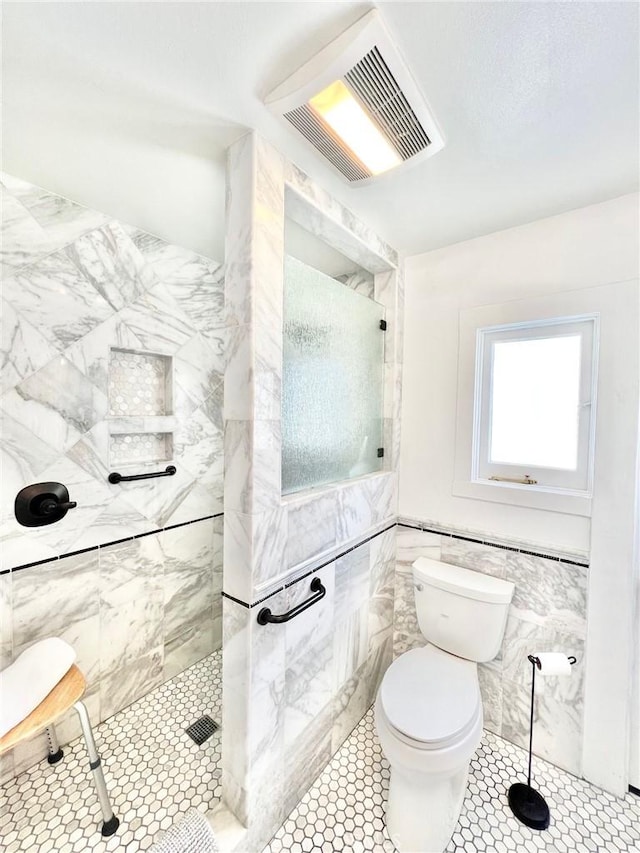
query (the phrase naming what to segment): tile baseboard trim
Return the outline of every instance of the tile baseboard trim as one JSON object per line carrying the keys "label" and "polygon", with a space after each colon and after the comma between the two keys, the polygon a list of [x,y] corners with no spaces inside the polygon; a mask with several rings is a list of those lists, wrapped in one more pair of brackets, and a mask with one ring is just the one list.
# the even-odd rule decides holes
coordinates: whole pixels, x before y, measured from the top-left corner
{"label": "tile baseboard trim", "polygon": [[589,561],[580,554],[575,554],[556,552],[524,543],[507,543],[491,537],[485,537],[480,534],[474,536],[430,522],[423,522],[419,520],[400,517],[398,521],[398,526],[468,542],[485,545],[499,549],[559,562],[584,568],[589,568]]}
{"label": "tile baseboard trim", "polygon": [[180,523],[158,528],[153,530],[120,539],[110,541],[85,548],[68,552],[52,557],[19,565],[14,567],[0,570],[0,575],[9,574],[24,569],[51,563],[74,556],[109,547],[126,542],[138,539],[201,522],[221,517],[225,514],[221,512]]}

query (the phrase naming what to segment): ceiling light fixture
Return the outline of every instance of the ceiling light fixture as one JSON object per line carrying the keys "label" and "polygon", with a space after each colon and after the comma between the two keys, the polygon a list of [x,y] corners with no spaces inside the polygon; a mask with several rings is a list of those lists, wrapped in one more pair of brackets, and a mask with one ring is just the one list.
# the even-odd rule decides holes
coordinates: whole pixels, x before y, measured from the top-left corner
{"label": "ceiling light fixture", "polygon": [[309,142],[352,184],[365,184],[381,175],[421,161],[444,148],[444,138],[428,105],[395,47],[376,10],[372,10],[302,66],[267,97],[266,104]]}
{"label": "ceiling light fixture", "polygon": [[379,174],[403,162],[398,153],[347,87],[342,80],[337,80],[309,100],[309,104],[319,117],[325,121],[334,132],[373,175]]}

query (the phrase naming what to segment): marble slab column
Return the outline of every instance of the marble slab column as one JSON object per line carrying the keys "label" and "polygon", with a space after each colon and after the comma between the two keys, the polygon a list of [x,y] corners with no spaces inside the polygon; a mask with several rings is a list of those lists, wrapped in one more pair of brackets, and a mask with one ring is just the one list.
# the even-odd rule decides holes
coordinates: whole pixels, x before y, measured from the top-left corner
{"label": "marble slab column", "polygon": [[284,193],[283,162],[279,154],[254,134],[248,134],[230,148],[228,161],[225,307],[227,330],[227,356],[224,391],[225,425],[225,564],[231,568],[225,575],[225,592],[246,602],[251,600],[256,580],[276,574],[284,562],[286,513],[281,509],[280,468],[280,412],[282,357],[282,288],[284,248]]}
{"label": "marble slab column", "polygon": [[[367,226],[255,134],[248,134],[230,148],[228,158],[225,311],[226,316],[225,417],[223,674],[223,795],[226,805],[247,828],[241,850],[260,851],[370,705],[392,653],[393,579],[392,545],[396,515],[400,404],[402,296],[397,254]],[[281,495],[281,408],[285,215],[365,269],[366,295],[384,304],[388,328],[385,344],[385,456],[383,470],[302,493]],[[322,580],[326,596],[288,624],[260,625],[256,616],[263,605],[279,614],[309,598],[311,574]]]}
{"label": "marble slab column", "polygon": [[[228,154],[225,306],[227,338],[225,389],[224,592],[243,603],[226,598],[223,616],[223,670],[224,714],[222,736],[224,797],[228,807],[251,830],[252,817],[261,813],[261,822],[277,823],[282,795],[272,787],[282,782],[282,746],[273,741],[282,735],[280,720],[284,682],[284,633],[279,626],[258,626],[253,612],[246,605],[252,601],[256,583],[280,572],[285,561],[286,512],[281,506],[280,469],[280,410],[282,355],[282,286],[284,250],[284,178],[282,157],[255,134],[248,134],[233,145]],[[269,602],[273,608],[285,607],[289,596],[284,594]],[[265,782],[270,779],[269,796],[265,798]]]}

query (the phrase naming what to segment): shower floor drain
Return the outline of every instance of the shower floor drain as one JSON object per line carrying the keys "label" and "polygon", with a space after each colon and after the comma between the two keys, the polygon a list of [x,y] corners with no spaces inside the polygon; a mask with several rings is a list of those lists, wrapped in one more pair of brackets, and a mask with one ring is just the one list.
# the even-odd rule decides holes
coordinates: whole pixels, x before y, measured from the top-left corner
{"label": "shower floor drain", "polygon": [[188,735],[197,745],[201,745],[207,740],[219,729],[219,725],[208,715],[204,715],[191,725],[185,730]]}

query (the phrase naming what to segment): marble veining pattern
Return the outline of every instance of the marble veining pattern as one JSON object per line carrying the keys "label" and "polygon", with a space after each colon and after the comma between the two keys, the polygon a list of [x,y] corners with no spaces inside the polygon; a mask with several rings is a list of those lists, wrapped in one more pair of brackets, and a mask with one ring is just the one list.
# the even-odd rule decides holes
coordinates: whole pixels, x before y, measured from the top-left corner
{"label": "marble veining pattern", "polygon": [[[123,323],[119,313],[115,315],[68,348],[65,353],[65,357],[77,367],[80,372],[105,394],[110,395],[110,376],[109,369],[111,348],[142,352],[144,348],[140,339]],[[109,346],[105,347],[105,340],[109,341]]]}
{"label": "marble veining pattern", "polygon": [[162,284],[158,284],[146,291],[134,302],[124,308],[120,315],[123,321],[128,325],[141,341],[144,348],[149,351],[173,355],[191,339],[195,330],[182,310],[167,288]]}
{"label": "marble veining pattern", "polygon": [[87,379],[64,356],[60,356],[2,396],[2,410],[21,423],[35,435],[52,445],[56,450],[63,453],[98,422],[104,419],[107,413],[107,397]]}
{"label": "marble veining pattern", "polygon": [[3,299],[1,303],[2,315],[1,319],[2,327],[0,346],[0,392],[10,390],[22,379],[26,378],[56,357],[57,351],[31,323],[19,316],[8,301]]}
{"label": "marble veining pattern", "polygon": [[224,330],[212,330],[210,334],[199,333],[189,339],[178,351],[175,358],[175,379],[196,402],[201,402],[209,396],[213,388],[220,384],[223,378],[224,370]]}
{"label": "marble veining pattern", "polygon": [[84,208],[67,199],[4,173],[1,177],[3,202],[11,206],[11,214],[7,219],[8,234],[2,248],[2,260],[16,270],[31,263],[36,259],[69,245],[82,235],[106,224],[109,219],[104,214]]}
{"label": "marble veining pattern", "polygon": [[[222,517],[201,521],[67,557],[0,576],[0,613],[3,617],[0,650],[7,663],[35,641],[57,635],[71,644],[77,652],[77,663],[87,679],[88,706],[94,722],[107,719],[219,647],[222,639]],[[3,780],[29,767],[44,753],[43,733],[2,757]],[[73,712],[58,725],[61,744],[80,734]],[[3,621],[11,601],[12,620]]]}
{"label": "marble veining pattern", "polygon": [[337,492],[338,513],[337,518],[337,541],[346,541],[362,535],[373,525],[373,516],[372,507],[366,485],[358,483],[342,485]]}
{"label": "marble veining pattern", "polygon": [[335,561],[336,592],[335,609],[335,616],[338,621],[360,608],[361,604],[368,603],[370,595],[370,543],[366,543]]}
{"label": "marble veining pattern", "polygon": [[10,499],[26,484],[31,481],[57,457],[58,453],[54,447],[39,438],[2,409],[2,457],[3,483],[7,484],[6,500],[2,502],[1,510],[3,522],[7,522],[13,518],[13,503]]}
{"label": "marble veining pattern", "polygon": [[479,676],[485,714],[485,727],[522,747],[528,744],[530,705],[531,666],[527,659],[527,654],[545,651],[559,651],[575,655],[578,661],[569,678],[537,679],[534,750],[540,756],[577,775],[581,774],[588,569],[539,556],[520,553],[489,545],[413,529],[399,525],[397,533],[393,643],[395,656],[425,643],[416,620],[411,564],[421,555],[515,582],[515,589],[501,650],[493,661],[479,665]]}
{"label": "marble veining pattern", "polygon": [[54,348],[61,352],[112,315],[115,311],[83,275],[63,250],[21,269],[15,275],[3,280],[3,295],[21,314],[25,314]]}
{"label": "marble veining pattern", "polygon": [[224,292],[223,283],[224,267],[190,251],[168,243],[155,236],[136,228],[125,226],[126,230],[137,249],[151,267],[161,270],[161,279],[170,294],[179,304],[192,323],[199,331],[204,333],[224,327]]}
{"label": "marble veining pattern", "polygon": [[359,669],[361,665],[365,663],[368,653],[369,627],[369,606],[367,602],[346,615],[337,623],[333,639],[334,675],[334,688],[337,692]]}
{"label": "marble veining pattern", "polygon": [[368,226],[342,205],[317,183],[292,163],[286,163],[287,198],[287,211],[291,218],[325,240],[360,266],[375,273],[381,272],[398,265],[398,256],[395,250],[390,247]]}
{"label": "marble veining pattern", "polygon": [[[282,310],[285,213],[370,272],[344,283],[383,303],[390,328],[401,324],[402,309],[397,255],[366,226],[252,132],[231,145],[228,156],[225,306],[227,367],[225,374],[225,564],[234,567],[225,579],[225,592],[243,602],[253,602],[349,547],[379,531],[384,521],[394,522],[396,513],[401,360],[396,330],[384,348],[389,380],[385,431],[391,443],[380,474],[282,499],[280,413],[282,364]],[[259,626],[256,612],[224,599],[225,665],[225,705],[223,786],[226,800],[237,816],[248,823],[246,849],[259,849],[365,711],[391,658],[393,622],[392,544],[373,549],[369,543],[317,570],[328,591],[324,599],[286,625]],[[309,580],[304,579],[268,598],[268,606],[281,613],[310,596]]]}
{"label": "marble veining pattern", "polygon": [[[8,175],[2,175],[3,227],[3,319],[0,412],[3,426],[1,515],[2,569],[7,569],[118,538],[213,514],[222,511],[222,379],[224,367],[223,271],[221,265]],[[138,353],[138,358],[174,359],[173,383],[164,382],[166,415],[173,401],[172,424],[150,428],[149,433],[171,435],[144,462],[135,454],[110,459],[109,428],[120,413],[115,405],[117,389],[108,377],[111,348]],[[26,484],[48,480],[65,482],[78,506],[57,526],[28,529],[19,526],[13,517],[14,495]],[[114,461],[136,472],[153,470],[159,461],[175,462],[179,472],[174,478],[112,486],[105,481]],[[131,431],[113,423],[114,430],[121,435]]]}
{"label": "marble veining pattern", "polygon": [[119,223],[111,223],[80,238],[66,248],[66,252],[68,256],[103,298],[117,311],[138,298],[150,284],[155,283],[155,276],[146,266],[142,257],[130,240]]}
{"label": "marble veining pattern", "polygon": [[291,568],[318,554],[328,550],[336,544],[336,527],[337,507],[335,494],[331,493],[326,495],[317,497],[313,496],[302,500],[292,499],[288,505],[288,514],[289,534],[287,544],[287,567]]}
{"label": "marble veining pattern", "polygon": [[[313,574],[322,580],[327,595],[302,615],[283,625],[259,626],[256,616],[262,605],[250,609],[224,598],[225,708],[223,717],[228,728],[225,751],[225,797],[230,790],[238,815],[248,816],[240,789],[244,777],[255,792],[250,802],[268,810],[267,821],[251,822],[246,850],[258,846],[269,821],[282,820],[286,809],[294,806],[317,774],[364,714],[376,695],[383,673],[391,661],[393,622],[393,600],[391,594],[394,561],[385,558],[394,551],[395,529],[390,529]],[[275,613],[285,612],[310,596],[310,576],[269,598],[265,604]],[[277,768],[281,797],[274,795],[269,804],[262,804],[263,787],[274,775]],[[244,706],[250,722],[250,738],[236,722]],[[251,705],[245,705],[243,695],[247,677],[251,684]]]}

